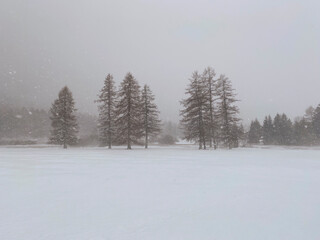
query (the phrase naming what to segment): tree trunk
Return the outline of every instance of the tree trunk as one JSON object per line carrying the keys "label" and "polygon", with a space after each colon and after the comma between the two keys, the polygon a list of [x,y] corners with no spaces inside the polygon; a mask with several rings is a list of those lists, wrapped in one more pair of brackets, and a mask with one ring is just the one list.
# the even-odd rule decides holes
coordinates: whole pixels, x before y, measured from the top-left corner
{"label": "tree trunk", "polygon": [[217,148],[217,143],[215,139],[214,140],[214,144],[213,142],[214,146],[214,150],[218,149]]}
{"label": "tree trunk", "polygon": [[130,120],[128,125],[129,125],[127,136],[127,149],[131,149],[131,127]]}
{"label": "tree trunk", "polygon": [[147,150],[148,146],[148,133],[146,133],[145,142],[145,147]]}
{"label": "tree trunk", "polygon": [[146,128],[145,132],[146,130],[145,143],[145,147],[147,150],[148,146],[148,127],[146,127]]}
{"label": "tree trunk", "polygon": [[203,137],[203,141],[204,151],[206,148],[206,141],[204,135]]}
{"label": "tree trunk", "polygon": [[110,129],[111,127],[109,123],[108,139],[108,149],[111,149],[112,147],[111,133]]}
{"label": "tree trunk", "polygon": [[110,113],[109,115],[109,124],[108,129],[109,127],[108,132],[108,148],[111,149],[112,145],[111,126]]}
{"label": "tree trunk", "polygon": [[130,128],[128,131],[127,142],[127,149],[131,149],[131,141],[130,136],[131,136],[130,132]]}

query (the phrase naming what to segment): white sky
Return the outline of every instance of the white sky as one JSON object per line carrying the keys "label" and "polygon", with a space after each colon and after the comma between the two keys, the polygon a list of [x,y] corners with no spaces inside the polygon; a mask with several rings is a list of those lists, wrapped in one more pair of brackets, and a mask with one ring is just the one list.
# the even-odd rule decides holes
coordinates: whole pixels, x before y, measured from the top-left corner
{"label": "white sky", "polygon": [[107,73],[112,73],[118,84],[130,70],[141,84],[148,83],[154,92],[164,119],[177,121],[180,107],[179,102],[184,96],[184,91],[193,70],[201,71],[210,64],[218,74],[226,74],[232,81],[240,99],[241,116],[246,121],[255,117],[262,119],[264,115],[285,112],[291,117],[303,114],[305,107],[320,104],[320,1],[261,1],[257,0],[185,1],[164,0],[160,1],[134,0],[115,1],[95,0],[90,1],[76,0],[1,0],[0,15],[0,100],[13,102],[20,105],[48,108],[60,89],[65,85],[69,86],[73,92],[79,111],[96,113],[96,107],[93,103]]}

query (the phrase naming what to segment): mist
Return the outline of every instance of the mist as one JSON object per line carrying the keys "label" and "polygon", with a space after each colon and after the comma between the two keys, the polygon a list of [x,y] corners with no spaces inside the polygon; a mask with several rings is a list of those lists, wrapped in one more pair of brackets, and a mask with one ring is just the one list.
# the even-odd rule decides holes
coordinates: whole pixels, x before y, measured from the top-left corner
{"label": "mist", "polygon": [[319,0],[120,0],[0,0],[0,239],[93,240],[105,239],[156,240],[170,239],[201,240],[224,239],[256,240],[261,239],[283,240],[320,239],[320,4]]}
{"label": "mist", "polygon": [[291,117],[302,115],[305,109],[311,105],[316,106],[320,101],[319,89],[320,85],[320,38],[319,15],[320,5],[318,1],[181,1],[147,1],[143,0],[107,1],[98,0],[94,1],[2,0],[0,12],[0,30],[1,34],[0,49],[0,99],[2,104],[48,109],[62,87],[68,85],[74,95],[77,109],[83,113],[97,114],[97,107],[94,102],[107,74],[112,73],[118,85],[129,70],[141,84],[149,84],[155,95],[163,120],[179,121],[180,100],[184,97],[185,88],[193,71],[197,70],[201,71],[208,66],[213,67],[217,74],[226,74],[231,80],[240,100],[239,105],[242,119],[247,122],[257,117],[261,119],[267,114],[273,114],[285,112]]}

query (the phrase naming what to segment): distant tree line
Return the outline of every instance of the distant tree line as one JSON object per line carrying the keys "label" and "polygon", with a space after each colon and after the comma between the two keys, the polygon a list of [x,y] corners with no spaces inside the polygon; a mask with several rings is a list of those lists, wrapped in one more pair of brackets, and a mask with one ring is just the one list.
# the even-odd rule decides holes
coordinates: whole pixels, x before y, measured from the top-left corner
{"label": "distant tree line", "polygon": [[[1,105],[0,110],[0,145],[29,144],[46,143],[50,135],[50,114],[47,110],[30,108],[22,108],[11,106],[5,106]],[[78,144],[84,144],[86,145],[95,144],[96,140],[96,128],[97,122],[96,117],[89,114],[81,113],[75,113],[80,127],[80,133],[79,131],[80,138]]]}
{"label": "distant tree line", "polygon": [[29,143],[32,140],[46,138],[48,135],[50,124],[47,111],[43,110],[36,109],[30,108],[31,109],[24,108],[20,108],[5,106],[1,106],[0,111],[0,144],[4,144],[17,141],[19,138],[19,143],[23,140],[28,140]]}
{"label": "distant tree line", "polygon": [[189,84],[186,89],[186,93],[187,97],[180,102],[183,108],[180,113],[181,117],[181,124],[184,130],[184,138],[189,141],[197,142],[199,145],[199,149],[205,149],[208,147],[216,149],[219,145],[227,147],[230,149],[239,146],[239,142],[243,136],[244,132],[242,125],[240,124],[239,109],[236,104],[237,100],[235,91],[232,87],[231,81],[224,75],[220,75],[219,78],[215,79],[216,74],[213,68],[209,67],[204,70],[202,74],[196,71],[191,76]]}
{"label": "distant tree line", "polygon": [[251,122],[250,129],[248,135],[248,143],[254,144],[277,145],[298,145],[305,146],[320,145],[320,103],[316,108],[310,107],[306,110],[304,116],[298,118],[293,122],[288,118],[286,114],[278,114],[272,119],[271,115],[266,116],[262,124],[256,119]]}

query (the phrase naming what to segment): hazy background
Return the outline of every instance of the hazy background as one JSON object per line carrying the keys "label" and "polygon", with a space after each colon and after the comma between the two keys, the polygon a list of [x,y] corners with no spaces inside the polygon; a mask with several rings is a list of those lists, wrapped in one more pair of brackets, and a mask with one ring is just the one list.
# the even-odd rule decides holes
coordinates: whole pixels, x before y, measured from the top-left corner
{"label": "hazy background", "polygon": [[257,116],[261,119],[267,113],[286,112],[291,118],[302,114],[307,106],[320,104],[320,1],[260,1],[256,0],[248,1],[230,0],[212,1],[161,0],[156,1],[138,0],[111,1],[99,0],[89,1],[75,0],[0,0],[0,101],[4,104],[12,103],[20,106],[48,108],[63,85],[68,85],[74,93],[77,108],[82,112],[97,113],[97,107],[93,103],[107,73],[112,73],[117,83],[121,82],[126,72],[131,71],[141,84],[148,83],[154,91],[163,119],[177,121],[180,107],[179,102],[184,96],[184,91],[189,77],[194,70],[201,71],[209,65],[215,68],[216,72],[226,74],[232,81],[240,99],[241,116],[246,121]]}

